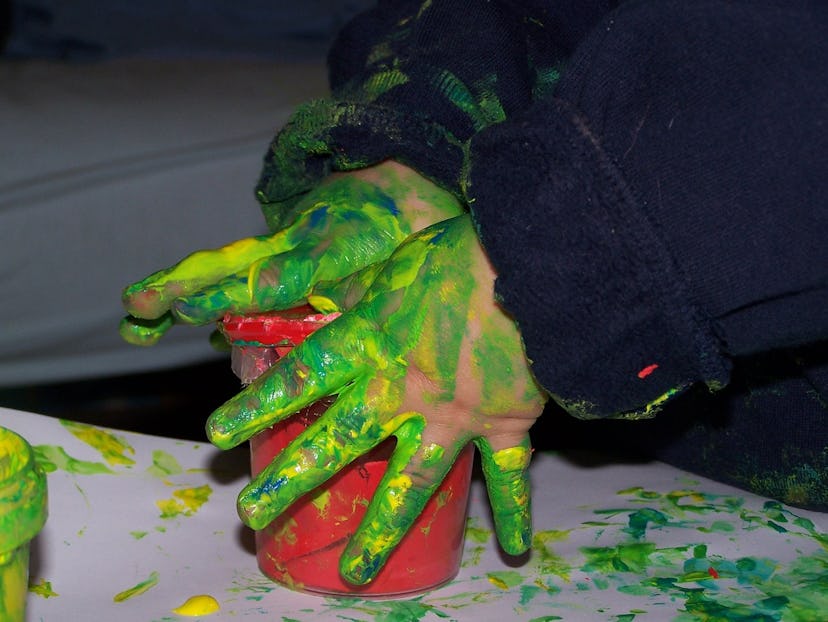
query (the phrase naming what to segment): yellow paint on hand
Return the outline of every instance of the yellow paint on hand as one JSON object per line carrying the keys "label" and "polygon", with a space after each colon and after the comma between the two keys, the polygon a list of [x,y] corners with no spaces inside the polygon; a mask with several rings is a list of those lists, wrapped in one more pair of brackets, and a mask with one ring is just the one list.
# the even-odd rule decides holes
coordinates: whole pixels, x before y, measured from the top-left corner
{"label": "yellow paint on hand", "polygon": [[182,605],[172,610],[172,612],[178,615],[193,617],[210,615],[220,610],[220,606],[217,600],[212,595],[194,595],[186,600]]}
{"label": "yellow paint on hand", "polygon": [[321,313],[330,314],[340,312],[341,309],[334,301],[329,298],[324,296],[311,294],[307,298],[307,302],[314,308]]}

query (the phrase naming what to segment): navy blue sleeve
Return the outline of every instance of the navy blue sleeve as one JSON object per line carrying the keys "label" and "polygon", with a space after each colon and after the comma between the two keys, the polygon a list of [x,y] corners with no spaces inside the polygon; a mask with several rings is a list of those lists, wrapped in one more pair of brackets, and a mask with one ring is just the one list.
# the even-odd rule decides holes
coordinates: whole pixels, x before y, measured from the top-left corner
{"label": "navy blue sleeve", "polygon": [[361,168],[393,157],[462,197],[469,168],[469,142],[480,130],[518,115],[550,90],[560,75],[560,69],[582,35],[616,3],[608,0],[581,0],[575,12],[568,1],[559,8],[549,2],[516,2],[508,0],[441,0],[427,3],[419,0],[386,0],[354,19],[341,32],[329,54],[331,97],[301,106],[284,129],[276,136],[266,157],[257,192],[270,227],[279,229],[293,202],[331,171]]}
{"label": "navy blue sleeve", "polygon": [[481,131],[472,141],[469,198],[480,236],[498,273],[497,294],[519,325],[538,381],[571,413],[586,418],[614,416],[641,417],[654,414],[669,398],[700,381],[715,389],[727,383],[733,357],[828,340],[828,177],[825,166],[828,138],[828,21],[822,4],[798,2],[726,2],[629,1],[608,16],[579,44],[552,93],[515,117]]}

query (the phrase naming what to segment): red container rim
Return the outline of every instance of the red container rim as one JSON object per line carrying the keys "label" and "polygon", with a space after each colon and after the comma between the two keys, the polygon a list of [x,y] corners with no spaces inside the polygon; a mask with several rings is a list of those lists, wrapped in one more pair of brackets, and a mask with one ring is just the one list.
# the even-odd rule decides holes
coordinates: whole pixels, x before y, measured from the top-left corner
{"label": "red container rim", "polygon": [[219,324],[219,329],[231,345],[282,345],[287,342],[294,345],[300,343],[308,336],[340,315],[338,312],[327,314],[318,312],[308,304],[291,309],[250,315],[226,314]]}

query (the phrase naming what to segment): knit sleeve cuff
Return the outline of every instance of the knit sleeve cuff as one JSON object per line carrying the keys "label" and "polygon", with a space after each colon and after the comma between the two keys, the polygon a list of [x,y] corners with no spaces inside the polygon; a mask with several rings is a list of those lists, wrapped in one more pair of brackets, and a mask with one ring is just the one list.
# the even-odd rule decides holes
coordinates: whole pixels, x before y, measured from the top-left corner
{"label": "knit sleeve cuff", "polygon": [[472,142],[469,199],[480,237],[497,272],[496,292],[504,307],[517,322],[537,379],[568,412],[582,418],[624,417],[641,418],[652,416],[672,397],[698,381],[715,388],[727,382],[730,368],[708,320],[690,304],[685,285],[668,249],[615,165],[606,157],[581,120],[562,103],[554,100],[517,120],[487,129]]}
{"label": "knit sleeve cuff", "polygon": [[375,105],[325,99],[319,99],[300,106],[285,126],[276,136],[269,147],[256,190],[256,195],[262,207],[267,223],[271,230],[279,230],[290,218],[291,210],[299,199],[333,171],[347,171],[366,167],[392,158],[410,166],[447,189],[460,194],[460,179],[465,168],[466,150],[452,134],[440,125],[412,115]]}

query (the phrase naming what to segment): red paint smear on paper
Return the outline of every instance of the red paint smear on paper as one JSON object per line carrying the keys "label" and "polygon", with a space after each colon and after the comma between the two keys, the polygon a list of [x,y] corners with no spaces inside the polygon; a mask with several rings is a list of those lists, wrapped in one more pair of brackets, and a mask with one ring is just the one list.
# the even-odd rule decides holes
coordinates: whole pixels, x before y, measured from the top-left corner
{"label": "red paint smear on paper", "polygon": [[652,364],[645,367],[639,371],[637,375],[639,379],[644,379],[655,371],[659,366],[658,364]]}
{"label": "red paint smear on paper", "polygon": [[719,574],[712,566],[708,568],[708,573],[712,578],[717,579],[719,578]]}

